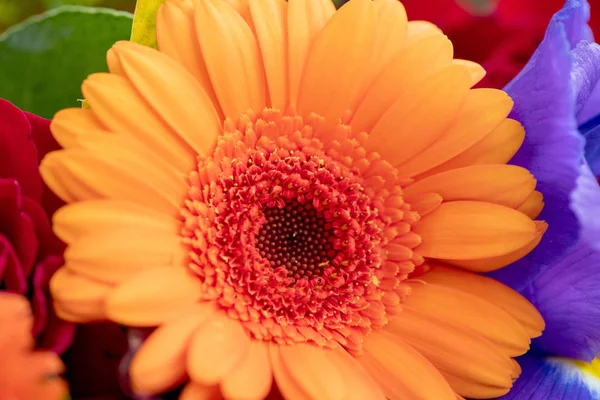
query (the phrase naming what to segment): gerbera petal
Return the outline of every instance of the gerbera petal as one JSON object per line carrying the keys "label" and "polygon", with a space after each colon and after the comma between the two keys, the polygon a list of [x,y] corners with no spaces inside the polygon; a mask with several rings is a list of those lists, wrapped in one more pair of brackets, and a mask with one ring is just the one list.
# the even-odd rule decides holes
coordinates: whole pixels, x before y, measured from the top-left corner
{"label": "gerbera petal", "polygon": [[[100,73],[91,75],[82,85],[82,92],[94,110],[86,113],[97,117],[109,130],[120,135],[132,137],[161,157],[165,158],[171,164],[177,167],[182,173],[186,173],[193,166],[194,158],[193,150],[180,138],[179,133],[173,130],[147,105],[131,83],[126,78],[111,74]],[[85,125],[80,122],[77,114],[64,116],[66,127],[60,130],[68,133],[68,124],[74,124],[80,136],[86,136],[97,131],[92,130],[88,132],[81,129],[94,122],[89,115]],[[73,147],[80,147],[77,136],[68,142]]]}
{"label": "gerbera petal", "polygon": [[138,229],[134,230],[115,229],[107,232],[84,236],[69,245],[65,253],[66,267],[73,271],[100,281],[110,283],[119,283],[141,271],[155,267],[174,266],[180,266],[187,255],[187,251],[181,243],[181,239],[176,235],[156,231],[146,232]]}
{"label": "gerbera petal", "polygon": [[413,231],[422,237],[422,244],[415,250],[424,257],[458,260],[466,260],[479,259],[503,255],[523,247],[534,239],[537,225],[526,216],[515,210],[495,204],[475,201],[454,201],[441,204],[436,210],[425,216],[415,224]]}
{"label": "gerbera petal", "polygon": [[537,218],[543,209],[544,204],[542,192],[534,191],[530,195],[517,209],[519,211],[533,219]]}
{"label": "gerbera petal", "polygon": [[509,356],[505,354],[496,346],[480,335],[458,324],[448,321],[442,321],[430,315],[405,307],[400,317],[391,321],[386,330],[404,340],[423,355],[439,370],[449,383],[453,390],[464,397],[473,398],[493,398],[506,394],[512,385],[511,375],[513,370],[513,365]]}
{"label": "gerbera petal", "polygon": [[255,110],[261,110],[266,106],[265,72],[261,62],[260,51],[255,36],[245,20],[229,5],[222,1],[207,0],[196,3],[195,23],[201,49],[212,84],[224,114],[230,118],[237,118],[250,109]]}
{"label": "gerbera petal", "polygon": [[466,292],[479,297],[484,298],[507,312],[523,325],[530,337],[536,337],[540,336],[545,324],[543,319],[539,312],[527,299],[517,292],[505,285],[493,279],[480,275],[441,265],[431,265],[431,269],[426,273],[420,276],[419,279],[429,283],[437,284]]}
{"label": "gerbera petal", "polygon": [[252,23],[250,11],[249,0],[224,0],[224,1],[236,10],[244,19],[245,20],[250,24]]}
{"label": "gerbera petal", "polygon": [[346,387],[342,379],[342,375],[334,368],[335,366],[329,359],[328,354],[330,350],[321,348],[310,344],[298,343],[290,346],[281,346],[280,351],[280,355],[283,367],[287,370],[288,374],[307,395],[311,399],[318,399],[329,400],[345,398],[346,394]]}
{"label": "gerbera petal", "polygon": [[158,187],[175,198],[182,198],[188,189],[186,182],[182,178],[182,173],[157,154],[150,150],[137,140],[119,135],[108,135],[101,133],[91,133],[77,139],[77,143],[81,149],[87,150],[96,154],[105,155],[106,160],[116,160],[121,163],[130,170],[135,170],[142,171],[147,176],[146,180],[151,182]]}
{"label": "gerbera petal", "polygon": [[485,69],[481,65],[471,61],[459,59],[452,60],[452,65],[461,65],[467,69],[471,77],[471,85],[475,85],[481,81],[484,77],[486,73]]}
{"label": "gerbera petal", "polygon": [[[121,62],[118,57],[114,50],[112,48],[107,51],[106,58],[108,68],[110,73],[123,77],[126,77],[125,71],[123,70]],[[83,106],[82,109],[86,109]]]}
{"label": "gerbera petal", "polygon": [[[300,87],[297,107],[300,114],[306,116],[312,113],[316,113],[323,117],[331,123],[336,123],[362,89],[363,78],[371,66],[371,60],[376,31],[376,18],[375,9],[371,0],[353,0],[340,8],[334,15],[316,38],[309,52],[304,69]],[[352,30],[348,31],[348,26],[353,26]]]}
{"label": "gerbera petal", "polygon": [[[393,165],[396,166],[418,154],[442,136],[455,119],[464,102],[470,88],[470,77],[464,68],[459,66],[450,66],[427,79],[413,91],[404,92],[383,115],[372,129],[365,145],[367,150],[376,151]],[[431,118],[432,112],[437,118]]]}
{"label": "gerbera petal", "polygon": [[364,344],[365,354],[357,359],[378,383],[385,394],[385,396],[391,400],[424,399],[455,400],[455,395],[447,382],[440,373],[427,359],[401,339],[395,337],[384,331],[377,331],[370,334]]}
{"label": "gerbera petal", "polygon": [[53,215],[53,229],[57,236],[67,243],[73,242],[86,235],[98,233],[108,233],[118,227],[129,228],[133,229],[138,228],[144,231],[156,231],[177,235],[179,228],[179,222],[174,218],[158,212],[142,205],[129,202],[106,200],[91,200],[83,202],[72,203],[61,208]]}
{"label": "gerbera petal", "polygon": [[132,387],[137,394],[144,395],[150,395],[168,391],[184,381],[187,375],[185,364],[188,347],[192,336],[201,324],[215,312],[215,306],[209,303],[201,303],[193,306],[183,314],[163,324],[147,338],[132,359],[129,371]]}
{"label": "gerbera petal", "polygon": [[534,221],[536,228],[533,239],[522,247],[516,250],[500,256],[471,260],[444,260],[453,265],[459,266],[465,269],[476,272],[487,272],[494,271],[513,263],[516,261],[521,259],[528,254],[539,244],[548,228],[548,224],[542,221]]}
{"label": "gerbera petal", "polygon": [[310,49],[315,39],[326,24],[329,19],[335,12],[335,6],[331,0],[316,0],[312,1],[300,0],[288,0],[287,22],[288,26],[288,40],[287,44],[288,50],[289,85],[289,102],[293,105],[297,104],[299,89],[307,57]]}
{"label": "gerbera petal", "polygon": [[523,354],[529,349],[530,339],[523,326],[508,313],[498,306],[478,296],[446,286],[435,284],[410,283],[411,293],[404,301],[404,305],[427,315],[455,324],[457,323],[481,335],[499,347],[502,351],[511,356]]}
{"label": "gerbera petal", "polygon": [[553,358],[542,359],[531,355],[527,355],[518,359],[523,371],[508,394],[499,399],[504,400],[519,400],[523,399],[542,400],[550,399],[555,400],[596,400],[600,392],[600,380],[597,372],[600,367],[598,360],[594,365],[583,365],[567,359]]}
{"label": "gerbera petal", "polygon": [[206,66],[197,38],[192,2],[174,1],[167,1],[160,9],[157,15],[156,26],[158,47],[160,51],[179,61],[196,79],[201,85],[207,93],[220,116],[222,119],[222,112],[210,80]]}
{"label": "gerbera petal", "polygon": [[224,378],[220,385],[221,391],[224,397],[231,400],[262,400],[266,398],[271,389],[273,378],[271,364],[269,359],[268,344],[264,342],[253,340],[250,344],[246,356]]}
{"label": "gerbera petal", "polygon": [[269,96],[269,106],[276,109],[285,110],[288,103],[288,71],[287,62],[288,58],[287,35],[287,11],[288,3],[284,0],[249,0],[250,11],[254,25],[263,60]]}
{"label": "gerbera petal", "polygon": [[224,315],[216,314],[207,321],[194,333],[187,356],[187,368],[192,381],[205,385],[210,385],[218,383],[245,357],[249,349],[250,339],[244,329],[239,322],[235,321]]}
{"label": "gerbera petal", "polygon": [[409,21],[407,25],[407,34],[406,45],[409,46],[425,38],[441,34],[443,35],[443,32],[435,25],[427,21],[416,20],[414,21]]}
{"label": "gerbera petal", "polygon": [[106,312],[110,319],[121,324],[132,326],[156,326],[172,317],[186,307],[190,306],[199,300],[202,294],[201,282],[186,269],[176,266],[149,269],[133,276],[129,279],[121,283],[107,299],[106,306]]}
{"label": "gerbera petal", "polygon": [[434,168],[446,162],[480,141],[506,119],[513,105],[512,101],[503,91],[488,89],[475,89],[469,91],[464,104],[452,126],[442,137],[411,159],[401,164],[399,168],[403,176],[413,176],[429,170],[444,170],[452,168]]}
{"label": "gerbera petal", "polygon": [[382,391],[373,378],[356,359],[343,349],[339,348],[329,351],[328,356],[329,361],[334,364],[334,368],[340,373],[346,387],[346,394],[343,400],[362,400],[366,399],[379,400],[384,400],[385,396]]}
{"label": "gerbera petal", "polygon": [[292,378],[288,370],[283,364],[280,352],[282,347],[272,342],[269,345],[269,354],[274,376],[278,389],[285,398],[294,399],[310,399],[307,393],[303,391],[298,382]]}
{"label": "gerbera petal", "polygon": [[[454,125],[453,132],[460,132],[459,128],[470,135],[462,136],[444,136],[432,146],[436,151],[425,151],[428,157],[419,155],[398,168],[408,176],[412,174],[403,171],[420,172],[427,169],[427,165],[437,165],[421,175],[425,176],[470,165],[493,164],[506,164],[520,147],[525,137],[525,131],[520,123],[514,120],[500,118],[496,120],[489,120],[492,131],[481,137],[481,132],[488,132],[488,127],[481,127],[481,131],[470,130],[472,127],[479,128],[474,124],[469,124],[465,118],[464,123]],[[438,156],[441,152],[443,156],[434,162],[432,156]],[[417,166],[409,165],[414,159]],[[495,116],[499,117],[505,111],[501,111]],[[506,110],[506,114],[510,109],[511,103]],[[440,160],[446,160],[445,162],[438,164]],[[478,121],[477,117],[471,121]],[[473,139],[480,139],[474,143]],[[448,137],[449,141],[444,140]],[[446,149],[442,148],[447,145]]]}
{"label": "gerbera petal", "polygon": [[102,124],[91,110],[80,108],[69,108],[58,111],[51,123],[50,128],[55,139],[64,148],[73,148],[78,147],[77,142],[78,137],[86,135],[89,132],[104,132],[108,134],[107,128]]}
{"label": "gerbera petal", "polygon": [[179,63],[166,55],[147,47],[130,42],[119,42],[112,47],[120,60],[128,78],[135,88],[150,106],[179,137],[192,149],[198,154],[208,154],[213,148],[222,126],[221,121],[209,96],[196,79]]}
{"label": "gerbera petal", "polygon": [[423,80],[438,70],[450,64],[452,57],[452,43],[442,34],[426,38],[414,45],[405,47],[401,52],[393,57],[374,80],[358,105],[351,121],[351,125],[354,131],[370,131],[383,114],[391,107],[401,94],[408,91],[412,92],[421,85]]}
{"label": "gerbera petal", "polygon": [[[406,196],[405,200],[410,202],[411,210],[418,213],[421,217],[426,215],[435,210],[443,201],[443,197],[436,193],[419,193],[412,196]],[[419,244],[421,241],[419,239]]]}
{"label": "gerbera petal", "polygon": [[85,310],[82,314],[79,309],[72,310],[67,306],[63,307],[61,302],[54,301],[52,305],[55,315],[62,320],[71,322],[72,323],[76,323],[83,324],[93,322],[104,321],[106,320],[106,316],[102,309],[97,309],[94,311]]}
{"label": "gerbera petal", "polygon": [[185,386],[179,397],[179,400],[222,400],[222,397],[220,393],[218,385],[214,385],[208,386],[199,384],[195,382],[188,382]]}
{"label": "gerbera petal", "polygon": [[50,281],[50,288],[54,302],[60,307],[55,307],[55,311],[59,317],[69,320],[73,320],[70,316],[72,315],[76,317],[76,322],[86,322],[106,319],[105,306],[105,301],[108,295],[112,293],[114,289],[113,285],[94,280],[74,272],[65,267],[58,270],[52,277]]}
{"label": "gerbera petal", "polygon": [[522,204],[534,190],[536,182],[533,176],[525,169],[516,166],[498,165],[479,165],[461,168],[443,172],[420,180],[404,189],[404,195],[408,197],[423,193],[432,192],[437,193],[443,197],[444,201],[465,200],[475,200],[493,203],[512,208],[516,208]]}
{"label": "gerbera petal", "polygon": [[367,82],[371,82],[389,62],[405,45],[405,40],[407,33],[407,16],[406,11],[401,2],[393,0],[375,0],[374,3],[377,19],[377,28],[376,37],[373,50],[373,60],[370,73],[371,77],[366,79]]}
{"label": "gerbera petal", "polygon": [[123,159],[117,159],[81,149],[71,149],[54,152],[47,155],[41,163],[40,171],[46,183],[59,197],[68,202],[79,200],[107,199],[129,201],[140,204],[144,204],[168,215],[175,215],[182,199],[177,193],[167,191],[153,176],[147,175],[144,167],[127,158]]}

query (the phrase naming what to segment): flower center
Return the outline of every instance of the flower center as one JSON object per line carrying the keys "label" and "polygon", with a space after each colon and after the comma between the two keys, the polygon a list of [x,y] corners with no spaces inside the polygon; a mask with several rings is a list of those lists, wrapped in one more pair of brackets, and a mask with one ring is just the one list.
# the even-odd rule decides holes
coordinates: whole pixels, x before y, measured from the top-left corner
{"label": "flower center", "polygon": [[295,282],[302,278],[309,279],[320,275],[324,266],[328,265],[335,254],[333,242],[334,236],[331,225],[326,220],[322,212],[318,212],[310,203],[303,204],[293,199],[282,207],[266,208],[263,212],[266,221],[260,228],[255,246],[260,256],[266,259],[272,267],[284,267],[289,277]]}
{"label": "flower center", "polygon": [[344,125],[334,132],[321,130],[318,116],[307,123],[297,116],[282,116],[274,110],[265,110],[259,115],[246,115],[236,123],[227,120],[212,157],[199,160],[198,169],[189,175],[189,193],[181,212],[183,218],[182,239],[189,248],[189,267],[203,284],[203,300],[213,301],[231,317],[239,320],[255,339],[287,343],[310,341],[319,345],[333,347],[341,344],[351,351],[359,352],[363,335],[387,323],[388,314],[396,312],[407,290],[402,282],[420,261],[410,249],[418,244],[410,227],[416,220],[415,215],[402,200],[401,185],[394,168],[375,155],[366,153],[356,137],[339,137],[351,134]]}

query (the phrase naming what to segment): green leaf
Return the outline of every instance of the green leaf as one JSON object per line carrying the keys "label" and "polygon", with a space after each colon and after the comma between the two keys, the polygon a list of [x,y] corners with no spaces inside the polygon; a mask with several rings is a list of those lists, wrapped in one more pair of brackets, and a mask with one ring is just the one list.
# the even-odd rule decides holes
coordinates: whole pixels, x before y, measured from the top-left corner
{"label": "green leaf", "polygon": [[71,6],[65,6],[53,10],[39,16],[33,17],[10,29],[0,36],[0,97],[8,100],[24,110],[49,118],[62,108],[81,106],[78,100],[82,98],[80,87],[83,80],[91,73],[107,71],[106,62],[106,52],[116,41],[129,39],[132,22],[132,14],[108,9]]}
{"label": "green leaf", "polygon": [[457,0],[457,3],[461,6],[467,11],[473,15],[478,16],[484,16],[491,15],[495,11],[498,1],[499,0]]}
{"label": "green leaf", "polygon": [[338,9],[343,5],[349,1],[347,0],[333,0],[333,2],[336,8]]}
{"label": "green leaf", "polygon": [[101,4],[103,0],[42,0],[42,3],[48,8],[53,8],[62,6],[66,5],[89,6],[97,6]]}
{"label": "green leaf", "polygon": [[133,42],[139,43],[150,47],[157,48],[156,31],[156,21],[158,10],[165,0],[138,0],[135,7],[134,18],[131,40]]}

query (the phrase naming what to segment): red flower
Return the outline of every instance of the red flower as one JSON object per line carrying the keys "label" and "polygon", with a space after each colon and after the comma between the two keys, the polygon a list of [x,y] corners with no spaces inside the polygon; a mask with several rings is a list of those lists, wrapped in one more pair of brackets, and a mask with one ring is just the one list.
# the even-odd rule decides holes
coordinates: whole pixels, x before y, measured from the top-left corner
{"label": "red flower", "polygon": [[0,291],[12,292],[26,296],[31,303],[33,311],[33,334],[39,347],[61,354],[71,345],[71,349],[63,355],[67,368],[67,374],[73,398],[104,396],[120,398],[117,376],[118,363],[126,350],[126,337],[119,327],[113,324],[101,324],[78,327],[77,332],[74,324],[61,320],[55,315],[49,296],[48,284],[51,276],[63,263],[64,244],[53,234],[50,223],[51,216],[64,203],[49,190],[42,180],[38,170],[39,162],[49,152],[61,148],[52,136],[49,127],[50,121],[20,110],[6,100],[0,99]]}
{"label": "red flower", "polygon": [[[548,23],[553,14],[563,6],[565,0],[499,0],[492,12],[484,16],[476,16],[474,12],[470,13],[460,5],[468,2],[457,0],[401,0],[411,20],[428,20],[439,26],[454,44],[455,57],[475,61],[483,65],[488,73],[478,86],[500,88],[506,85],[524,66],[543,38]],[[600,35],[600,10],[592,6],[592,14],[590,25],[596,36]]]}
{"label": "red flower", "polygon": [[49,121],[22,111],[5,100],[0,99],[0,289],[28,296],[31,302],[34,314],[33,334],[37,339],[40,346],[61,353],[68,347],[73,338],[74,325],[56,318],[48,299],[48,283],[51,276],[62,264],[62,255],[65,245],[52,233],[49,217],[60,205],[60,201],[43,183],[38,171],[39,162],[46,153],[60,148],[51,135],[49,129]]}

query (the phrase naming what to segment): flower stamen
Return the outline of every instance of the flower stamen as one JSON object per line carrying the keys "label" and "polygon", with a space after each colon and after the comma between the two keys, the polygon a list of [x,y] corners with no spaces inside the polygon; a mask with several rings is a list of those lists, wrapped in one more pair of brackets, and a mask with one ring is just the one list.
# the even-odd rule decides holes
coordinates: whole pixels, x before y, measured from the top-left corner
{"label": "flower stamen", "polygon": [[[382,300],[385,295],[403,298],[406,288],[400,283],[414,267],[412,250],[394,241],[405,235],[407,226],[415,222],[415,216],[401,200],[401,190],[394,169],[375,154],[365,152],[358,137],[333,143],[331,152],[323,151],[323,137],[332,137],[328,132],[322,133],[316,115],[307,124],[298,116],[283,116],[275,110],[265,110],[259,116],[247,114],[237,124],[226,120],[224,134],[211,157],[199,161],[198,170],[191,173],[189,196],[182,211],[184,222],[182,235],[190,250],[190,268],[204,285],[204,300],[214,300],[233,318],[240,320],[255,338],[284,343],[307,341],[332,347],[340,343],[359,350],[362,335],[387,323],[386,310],[398,307],[397,301]],[[352,135],[346,126],[338,126],[337,135]],[[358,169],[371,169],[366,179]]]}

